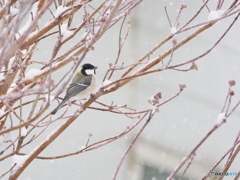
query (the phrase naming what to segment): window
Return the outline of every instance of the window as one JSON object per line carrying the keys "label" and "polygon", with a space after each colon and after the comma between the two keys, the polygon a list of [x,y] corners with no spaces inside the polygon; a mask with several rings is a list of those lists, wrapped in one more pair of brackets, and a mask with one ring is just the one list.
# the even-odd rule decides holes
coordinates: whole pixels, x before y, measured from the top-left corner
{"label": "window", "polygon": [[[175,168],[190,151],[184,152],[182,151],[180,152],[165,148],[158,144],[143,139],[139,139],[132,149],[130,156],[129,163],[130,175],[129,180],[165,180],[172,172]],[[185,168],[183,167],[179,173],[174,179],[180,179],[185,180],[189,179],[193,180],[202,178],[209,170],[211,167],[209,160],[202,160],[196,155],[193,162],[190,166],[185,174],[182,179],[181,177]]]}
{"label": "window", "polygon": [[[148,166],[149,165],[144,165],[143,170],[143,175],[141,180],[166,180],[167,178],[171,173],[172,172],[168,172],[164,170],[154,167]],[[181,178],[181,180],[187,180],[187,178],[182,178],[180,176],[176,176],[175,179],[179,179]]]}

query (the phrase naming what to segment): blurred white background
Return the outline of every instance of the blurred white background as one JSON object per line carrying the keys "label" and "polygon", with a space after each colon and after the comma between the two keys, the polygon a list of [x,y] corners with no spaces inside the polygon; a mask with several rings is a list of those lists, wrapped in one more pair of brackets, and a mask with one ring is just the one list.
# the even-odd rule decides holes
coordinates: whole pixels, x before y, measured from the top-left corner
{"label": "blurred white background", "polygon": [[[197,61],[198,71],[181,72],[169,70],[145,76],[137,79],[118,91],[100,98],[99,101],[108,104],[114,103],[120,105],[126,104],[130,107],[141,110],[150,107],[147,99],[158,91],[162,93],[163,101],[177,93],[180,84],[186,84],[187,87],[180,96],[160,108],[160,112],[156,114],[142,134],[123,164],[117,179],[122,180],[158,180],[158,175],[169,175],[181,161],[197,144],[213,126],[223,106],[228,89],[228,80],[234,79],[236,81],[235,92],[232,103],[235,104],[239,98],[240,77],[239,73],[240,65],[240,43],[239,22],[237,22],[220,44],[209,54]],[[111,179],[114,173],[122,155],[135,135],[139,131],[140,125],[131,133],[101,148],[74,156],[57,160],[35,160],[24,172],[19,179],[24,180],[40,180],[44,179],[73,180],[79,179],[90,180],[106,180]],[[120,58],[120,63],[130,64],[135,62],[170,34],[170,27],[163,7],[166,6],[171,20],[175,20],[181,3],[185,3],[188,7],[181,13],[180,23],[186,22],[197,10],[203,1],[182,0],[177,2],[169,0],[146,0],[131,12],[129,17],[131,21],[131,31]],[[89,133],[92,133],[91,142],[95,142],[110,137],[115,136],[123,132],[127,126],[134,124],[136,120],[120,115],[89,109],[43,152],[42,156],[58,155],[75,151],[85,145]],[[221,128],[216,131],[201,147],[197,152],[192,166],[186,176],[191,176],[194,180],[203,177],[207,172],[227,151],[234,142],[240,127],[240,111],[238,108]],[[189,60],[203,53],[212,46],[231,23],[234,18],[230,18],[219,22],[211,28],[175,52],[173,56],[173,64]],[[108,63],[113,62],[117,55],[118,45],[119,25],[111,29],[94,47],[94,51],[90,52],[84,61],[98,65],[97,73],[100,85],[108,67]],[[39,56],[34,58],[39,59],[42,55],[50,57],[49,49],[53,49],[53,43],[49,42],[39,48]],[[194,23],[199,23],[207,20],[209,12],[205,9]],[[170,42],[153,54],[151,58],[161,55],[164,51],[172,46]],[[229,168],[229,172],[238,172],[240,158]],[[190,31],[176,36],[176,40],[180,42]],[[210,1],[209,6],[210,10],[215,10],[217,1]],[[112,79],[118,79],[117,73]],[[61,71],[55,74],[61,76]],[[54,102],[53,108],[58,102]],[[94,102],[91,106],[97,106]],[[46,136],[50,132],[45,132]]]}

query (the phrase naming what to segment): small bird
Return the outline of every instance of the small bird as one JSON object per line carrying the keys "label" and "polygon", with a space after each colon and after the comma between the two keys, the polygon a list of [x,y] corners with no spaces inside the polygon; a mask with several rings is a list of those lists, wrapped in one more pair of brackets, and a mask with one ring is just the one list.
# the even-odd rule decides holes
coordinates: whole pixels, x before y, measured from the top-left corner
{"label": "small bird", "polygon": [[71,83],[68,88],[65,96],[61,103],[50,113],[54,115],[68,100],[81,100],[85,98],[91,94],[94,90],[96,86],[97,82],[96,72],[97,66],[93,66],[92,64],[87,63],[81,66],[83,67],[79,70],[77,72]]}

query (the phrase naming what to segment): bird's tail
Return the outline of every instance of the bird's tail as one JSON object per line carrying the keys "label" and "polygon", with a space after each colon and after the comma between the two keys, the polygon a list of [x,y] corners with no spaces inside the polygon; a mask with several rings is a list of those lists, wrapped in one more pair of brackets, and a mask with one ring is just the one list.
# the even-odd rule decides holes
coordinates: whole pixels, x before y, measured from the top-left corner
{"label": "bird's tail", "polygon": [[67,102],[69,98],[64,98],[62,102],[51,112],[52,115],[56,114],[59,109]]}

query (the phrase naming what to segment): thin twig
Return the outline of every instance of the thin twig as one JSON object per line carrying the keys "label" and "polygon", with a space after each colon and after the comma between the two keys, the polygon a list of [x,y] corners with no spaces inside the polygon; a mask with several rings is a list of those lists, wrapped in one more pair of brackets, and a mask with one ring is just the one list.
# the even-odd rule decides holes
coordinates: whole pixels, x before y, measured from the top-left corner
{"label": "thin twig", "polygon": [[150,109],[149,115],[146,121],[139,131],[134,138],[131,143],[128,147],[123,154],[123,156],[122,156],[120,161],[114,173],[112,180],[116,180],[117,176],[121,166],[127,155],[135,143],[139,137],[140,135],[149,123],[152,118],[154,114],[154,112],[153,114],[151,110]]}
{"label": "thin twig", "polygon": [[229,26],[221,36],[214,44],[212,47],[202,54],[196,57],[191,60],[187,61],[186,62],[175,65],[168,67],[168,69],[172,69],[178,67],[183,66],[187,64],[192,63],[196,61],[205,56],[213,50],[221,41],[229,31],[235,23],[237,20],[240,14],[239,12],[238,15],[237,15]]}

